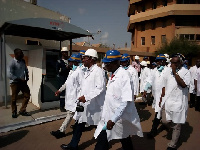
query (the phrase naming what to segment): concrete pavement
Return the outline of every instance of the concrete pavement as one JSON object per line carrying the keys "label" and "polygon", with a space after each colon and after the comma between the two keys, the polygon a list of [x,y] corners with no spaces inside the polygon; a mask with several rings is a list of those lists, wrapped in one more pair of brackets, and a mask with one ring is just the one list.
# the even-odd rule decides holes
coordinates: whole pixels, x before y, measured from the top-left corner
{"label": "concrete pavement", "polygon": [[[29,101],[27,108],[27,112],[28,112],[32,115],[30,116],[24,116],[18,115],[18,117],[16,118],[12,118],[11,107],[10,103],[9,105],[8,103],[7,108],[1,102],[0,107],[0,133],[18,129],[24,127],[32,125],[40,124],[46,122],[55,120],[63,118],[65,118],[65,112],[60,112],[60,109],[58,108],[43,110],[40,109],[34,105],[30,102]],[[17,103],[17,109],[19,112],[21,105],[21,101],[23,100],[18,100]]]}
{"label": "concrete pavement", "polygon": [[[27,109],[31,113],[33,113],[31,117],[20,116],[15,120],[11,118],[11,110],[9,109],[3,110],[3,111],[7,111],[7,120],[2,121],[2,112],[2,107],[0,110],[0,114],[1,126],[3,121],[5,127],[7,122],[8,126],[11,122],[11,124],[19,125],[21,120],[37,122],[35,121],[39,118],[44,119],[42,118],[52,119],[52,121],[45,121],[37,124],[41,125],[30,126],[7,132],[0,133],[0,149],[7,150],[14,149],[27,150],[51,150],[60,149],[60,145],[64,143],[67,144],[70,142],[72,135],[72,129],[68,126],[66,133],[66,137],[60,139],[56,139],[50,135],[50,131],[59,129],[60,126],[64,120],[64,119],[55,118],[62,114],[64,118],[64,113],[60,113],[59,109],[55,109],[43,111],[38,110],[36,107],[34,109],[30,102]],[[154,115],[153,109],[149,106],[140,105],[140,101],[136,101],[136,106],[141,120],[141,124],[144,134],[144,139],[133,135],[132,139],[134,146],[135,150],[166,150],[167,144],[170,140],[171,136],[171,133],[165,130],[161,131],[155,138],[151,139],[147,139],[146,136],[147,132],[149,132],[151,128]],[[187,121],[182,127],[180,139],[178,145],[178,150],[199,150],[200,136],[200,112],[195,111],[194,108],[189,108]],[[96,141],[93,137],[94,132],[96,128],[91,128],[83,133],[79,146],[79,150],[90,150],[94,149]],[[121,145],[119,140],[113,140],[109,143],[110,145],[110,150],[121,150]],[[73,120],[70,125],[74,123]]]}

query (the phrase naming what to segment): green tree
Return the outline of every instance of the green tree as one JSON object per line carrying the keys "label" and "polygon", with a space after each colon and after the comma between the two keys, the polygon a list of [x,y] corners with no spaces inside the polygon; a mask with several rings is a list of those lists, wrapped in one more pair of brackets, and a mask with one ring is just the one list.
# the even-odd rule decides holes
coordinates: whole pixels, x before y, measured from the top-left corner
{"label": "green tree", "polygon": [[199,46],[196,42],[192,41],[189,41],[187,40],[174,38],[174,39],[169,42],[167,42],[163,44],[159,47],[156,50],[155,54],[157,55],[162,53],[162,54],[166,53],[170,55],[170,56],[174,54],[179,53],[183,54],[185,57],[189,59],[195,56],[200,54],[200,44]]}

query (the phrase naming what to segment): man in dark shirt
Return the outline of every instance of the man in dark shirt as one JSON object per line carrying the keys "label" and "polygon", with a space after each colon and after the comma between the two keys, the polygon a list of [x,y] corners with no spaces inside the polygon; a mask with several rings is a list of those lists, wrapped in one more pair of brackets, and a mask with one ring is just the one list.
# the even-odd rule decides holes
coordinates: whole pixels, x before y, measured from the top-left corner
{"label": "man in dark shirt", "polygon": [[[68,51],[67,47],[62,47],[61,52],[62,55],[60,60],[58,60],[56,65],[56,69],[59,85],[60,88],[65,82],[71,69],[71,68],[68,64]],[[60,110],[61,112],[65,112],[66,110],[64,109],[65,105],[65,90],[61,92],[59,96],[61,97],[59,97],[60,103]]]}
{"label": "man in dark shirt", "polygon": [[30,114],[26,112],[26,108],[29,100],[30,98],[30,90],[27,84],[28,79],[29,81],[28,71],[27,67],[25,63],[25,60],[23,59],[24,55],[21,49],[17,48],[14,50],[14,54],[15,56],[11,63],[9,67],[10,69],[10,86],[12,91],[11,104],[12,112],[12,116],[13,118],[17,118],[17,107],[16,103],[18,94],[20,91],[23,93],[24,97],[21,108],[19,112],[20,115],[25,116],[30,116]]}

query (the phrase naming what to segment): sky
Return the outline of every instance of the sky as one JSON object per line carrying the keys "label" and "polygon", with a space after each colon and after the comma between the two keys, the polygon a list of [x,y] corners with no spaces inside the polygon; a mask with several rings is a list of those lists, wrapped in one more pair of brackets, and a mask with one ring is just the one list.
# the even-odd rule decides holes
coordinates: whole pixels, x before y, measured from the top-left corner
{"label": "sky", "polygon": [[[72,19],[71,20],[70,23],[88,31],[94,35],[94,40],[86,38],[79,38],[72,41],[75,42],[80,42],[84,41],[88,42],[88,41],[92,44],[102,43],[113,48],[115,44],[115,48],[121,48],[125,47],[125,43],[127,43],[127,46],[130,47],[131,39],[131,33],[127,32],[127,28],[129,20],[127,13],[129,4],[129,0],[37,0],[37,5],[46,8],[60,13]],[[102,31],[99,34],[98,31]]]}

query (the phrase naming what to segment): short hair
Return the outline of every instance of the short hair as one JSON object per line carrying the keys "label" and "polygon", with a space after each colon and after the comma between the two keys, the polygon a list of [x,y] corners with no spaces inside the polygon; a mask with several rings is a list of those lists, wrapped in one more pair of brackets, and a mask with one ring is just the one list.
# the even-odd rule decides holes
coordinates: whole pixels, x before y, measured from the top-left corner
{"label": "short hair", "polygon": [[14,53],[15,55],[21,51],[23,51],[21,49],[17,48],[15,50],[14,48]]}

